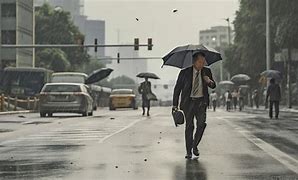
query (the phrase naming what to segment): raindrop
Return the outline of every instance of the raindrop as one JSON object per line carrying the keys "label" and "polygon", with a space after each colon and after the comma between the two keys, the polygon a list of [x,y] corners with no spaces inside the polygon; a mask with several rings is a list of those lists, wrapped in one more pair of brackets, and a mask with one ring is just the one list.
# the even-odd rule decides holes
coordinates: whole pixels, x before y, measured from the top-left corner
{"label": "raindrop", "polygon": [[147,160],[145,157],[144,161],[146,162]]}
{"label": "raindrop", "polygon": [[118,166],[115,166],[115,168],[118,168]]}

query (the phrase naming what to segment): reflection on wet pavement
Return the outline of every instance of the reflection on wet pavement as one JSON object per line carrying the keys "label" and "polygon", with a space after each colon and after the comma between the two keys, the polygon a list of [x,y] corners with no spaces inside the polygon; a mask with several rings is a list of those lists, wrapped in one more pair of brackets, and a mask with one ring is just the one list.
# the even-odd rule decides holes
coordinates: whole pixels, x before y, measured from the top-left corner
{"label": "reflection on wet pavement", "polygon": [[184,169],[182,165],[176,166],[173,177],[174,177],[173,180],[207,180],[207,170],[202,162],[201,162],[197,159],[193,159],[191,160],[187,160],[185,161],[185,165]]}

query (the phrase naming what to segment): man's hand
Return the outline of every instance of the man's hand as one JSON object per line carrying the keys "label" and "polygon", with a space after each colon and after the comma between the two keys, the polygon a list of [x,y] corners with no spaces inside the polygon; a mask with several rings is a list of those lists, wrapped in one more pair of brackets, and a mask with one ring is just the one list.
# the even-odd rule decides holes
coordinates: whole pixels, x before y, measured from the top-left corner
{"label": "man's hand", "polygon": [[174,112],[178,110],[178,107],[174,106],[172,108],[172,112]]}
{"label": "man's hand", "polygon": [[205,81],[207,84],[214,83],[208,76],[205,76],[203,77]]}

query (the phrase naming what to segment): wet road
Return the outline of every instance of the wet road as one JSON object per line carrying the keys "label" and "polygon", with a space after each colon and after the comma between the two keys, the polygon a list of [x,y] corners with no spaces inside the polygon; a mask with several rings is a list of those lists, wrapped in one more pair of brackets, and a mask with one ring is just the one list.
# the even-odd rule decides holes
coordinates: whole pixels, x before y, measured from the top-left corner
{"label": "wet road", "polygon": [[39,118],[38,114],[31,114],[4,116],[0,116],[0,179],[109,179],[113,180],[124,179],[137,179],[190,180],[194,179],[211,180],[228,180],[257,179],[280,180],[285,179],[294,180],[298,179],[298,115],[294,113],[282,113],[279,120],[269,120],[264,112],[251,113],[227,112],[220,110],[216,112],[208,112],[208,125],[200,147],[201,155],[199,159],[185,160],[184,135],[184,127],[175,128],[169,114],[170,108],[152,108],[152,117],[140,117],[141,111],[124,110],[118,111],[98,110],[93,117],[86,117],[63,115],[50,118]]}

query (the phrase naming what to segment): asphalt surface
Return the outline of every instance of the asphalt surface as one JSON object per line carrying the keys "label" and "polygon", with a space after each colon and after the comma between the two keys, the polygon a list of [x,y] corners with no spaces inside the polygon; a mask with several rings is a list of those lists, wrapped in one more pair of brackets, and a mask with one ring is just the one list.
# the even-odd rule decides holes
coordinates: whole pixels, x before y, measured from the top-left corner
{"label": "asphalt surface", "polygon": [[170,107],[153,107],[151,117],[141,116],[141,110],[125,110],[109,111],[105,109],[98,110],[93,117],[83,117],[70,114],[64,114],[50,118],[40,118],[38,114],[33,113],[12,115],[0,115],[0,179],[103,179],[114,180],[123,179],[132,180],[136,179],[187,180],[235,180],[249,179],[266,180],[281,180],[285,179],[298,180],[298,114],[291,112],[282,112],[279,120],[267,119],[267,111],[227,112],[220,109],[216,112],[208,111],[207,126],[203,139],[199,147],[201,156],[188,161],[184,159],[185,152],[184,141],[184,126],[175,128],[170,115]]}

